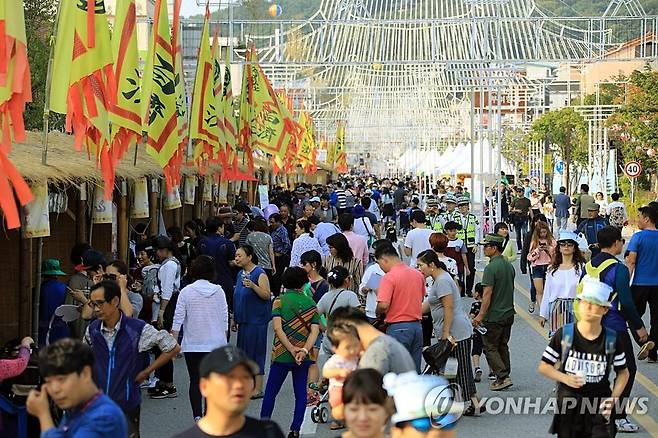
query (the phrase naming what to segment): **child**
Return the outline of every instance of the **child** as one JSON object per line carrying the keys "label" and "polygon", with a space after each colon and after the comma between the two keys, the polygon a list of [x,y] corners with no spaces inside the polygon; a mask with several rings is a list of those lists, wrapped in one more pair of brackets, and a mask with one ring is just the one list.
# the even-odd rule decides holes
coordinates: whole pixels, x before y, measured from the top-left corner
{"label": "child", "polygon": [[[474,382],[481,382],[482,370],[480,367],[480,357],[483,351],[483,344],[482,335],[475,329],[473,330],[472,345],[472,358],[474,369]],[[469,315],[472,320],[474,318],[479,314],[481,306],[481,302],[484,288],[481,283],[477,283],[474,288],[474,293],[473,297],[475,301],[472,303]]]}
{"label": "child", "polygon": [[[629,377],[623,345],[617,337],[615,331],[602,327],[602,318],[609,311],[612,288],[592,277],[587,276],[582,279],[583,290],[577,297],[574,307],[578,322],[565,325],[557,330],[543,354],[538,370],[540,374],[558,382],[557,391],[557,412],[554,416],[550,432],[559,436],[572,437],[615,436],[615,424],[609,420],[614,400],[620,397]],[[613,367],[616,373],[613,390],[610,390],[609,373]]]}
{"label": "child", "polygon": [[344,409],[342,397],[343,383],[346,377],[357,368],[359,356],[361,350],[359,338],[354,326],[347,324],[337,323],[330,327],[327,332],[327,336],[330,341],[335,354],[328,359],[323,368],[323,376],[329,379],[329,402],[332,409],[332,415],[335,419],[341,421],[344,417]]}
{"label": "child", "polygon": [[451,258],[456,261],[459,274],[459,285],[462,291],[461,295],[464,296],[465,287],[464,280],[469,274],[467,255],[467,247],[463,240],[462,240],[457,237],[457,232],[463,227],[454,221],[449,221],[444,224],[444,231],[449,240],[448,245],[444,252],[446,256]]}

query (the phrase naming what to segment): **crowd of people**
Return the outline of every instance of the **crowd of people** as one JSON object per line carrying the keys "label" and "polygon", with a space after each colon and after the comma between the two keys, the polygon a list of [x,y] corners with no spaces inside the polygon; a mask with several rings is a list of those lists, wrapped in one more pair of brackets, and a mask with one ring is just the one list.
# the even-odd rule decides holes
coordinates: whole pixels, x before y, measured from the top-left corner
{"label": "crowd of people", "polygon": [[[57,259],[43,261],[38,364],[44,384],[27,397],[27,411],[38,419],[43,436],[140,436],[140,413],[143,395],[155,400],[178,397],[174,369],[183,357],[189,379],[189,402],[196,425],[178,437],[236,436],[283,437],[280,426],[270,421],[284,380],[291,374],[295,401],[287,437],[299,437],[307,406],[319,405],[327,392],[333,420],[329,427],[351,437],[382,437],[389,422],[392,436],[452,436],[458,416],[479,416],[486,412],[476,385],[483,379],[482,356],[486,357],[490,391],[501,391],[513,386],[509,343],[514,319],[515,259],[531,279],[530,314],[538,310],[539,322],[551,336],[538,372],[559,383],[557,397],[630,397],[636,371],[632,337],[641,348],[636,359],[657,362],[658,324],[658,204],[639,208],[639,230],[626,245],[620,233],[629,216],[617,193],[610,204],[589,195],[586,184],[573,201],[562,187],[555,199],[524,182],[516,188],[503,177],[497,193],[488,191],[485,208],[500,208],[503,220],[493,225],[472,213],[470,194],[462,185],[439,184],[422,192],[412,179],[347,178],[328,185],[301,184],[293,191],[272,187],[269,205],[259,208],[242,201],[217,207],[214,216],[167,229],[166,235],[148,236],[146,224],[134,225],[128,263],[107,258],[84,242],[70,251],[74,272],[67,286],[58,279],[66,275]],[[614,409],[584,415],[574,408],[556,416],[551,430],[561,436],[590,436],[601,420],[608,431],[637,432],[623,404]],[[422,394],[447,383],[438,373],[448,377],[461,410],[438,423],[425,409]],[[32,339],[24,339],[17,359],[0,364],[0,381],[21,372],[27,362]],[[423,356],[447,345],[441,368]],[[251,401],[261,403],[260,420],[243,415]],[[476,279],[476,259],[482,246],[486,264],[479,283]],[[603,365],[582,375],[584,353]],[[648,304],[651,316],[650,334],[641,320]],[[50,411],[49,397],[64,414],[58,417]],[[80,318],[67,318],[66,307],[77,309]],[[611,390],[608,374],[616,371],[615,385]]]}

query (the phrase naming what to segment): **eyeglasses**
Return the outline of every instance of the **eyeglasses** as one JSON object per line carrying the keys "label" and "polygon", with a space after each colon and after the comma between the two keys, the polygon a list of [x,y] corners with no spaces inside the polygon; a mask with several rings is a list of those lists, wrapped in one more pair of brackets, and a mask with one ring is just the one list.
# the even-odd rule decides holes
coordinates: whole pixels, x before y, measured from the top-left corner
{"label": "eyeglasses", "polygon": [[104,300],[100,301],[96,301],[90,300],[89,302],[92,308],[98,308],[100,309],[107,301]]}
{"label": "eyeglasses", "polygon": [[574,247],[575,245],[571,242],[559,242],[559,246],[562,247]]}
{"label": "eyeglasses", "polygon": [[104,274],[103,274],[102,278],[106,280],[117,280],[117,275],[112,273],[106,273]]}

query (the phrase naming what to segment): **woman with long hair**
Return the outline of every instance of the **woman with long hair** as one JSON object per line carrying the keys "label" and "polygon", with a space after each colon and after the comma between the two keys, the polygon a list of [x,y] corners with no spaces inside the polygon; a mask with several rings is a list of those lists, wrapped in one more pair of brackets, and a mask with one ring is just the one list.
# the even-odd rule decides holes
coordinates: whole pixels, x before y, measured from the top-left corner
{"label": "woman with long hair", "polygon": [[507,261],[511,263],[517,259],[517,254],[514,246],[510,244],[510,237],[509,226],[504,222],[500,222],[494,225],[494,233],[499,235],[505,238],[503,256]]}
{"label": "woman with long hair", "polygon": [[522,251],[520,257],[520,269],[522,274],[526,274],[530,271],[530,291],[531,299],[528,308],[528,313],[534,313],[536,305],[536,289],[533,281],[532,280],[532,272],[531,265],[528,259],[530,245],[536,224],[540,222],[548,223],[547,218],[542,214],[532,216],[529,227],[529,231],[524,235]]}
{"label": "woman with long hair", "polygon": [[356,370],[348,375],[344,383],[342,396],[344,408],[344,414],[347,431],[342,434],[342,438],[385,438],[385,429],[393,410],[393,406],[387,392],[384,388],[383,377],[378,371],[370,368]]}
{"label": "woman with long hair", "polygon": [[472,402],[465,414],[474,416],[478,403],[477,394],[471,362],[471,342],[473,330],[470,320],[462,304],[459,289],[451,275],[447,272],[445,264],[439,260],[437,254],[431,250],[426,250],[418,256],[418,268],[425,277],[432,277],[433,283],[427,298],[422,307],[424,313],[431,313],[434,327],[434,333],[437,339],[447,339],[456,345],[451,355],[457,359],[459,364],[456,379],[462,390],[463,400],[471,400]]}
{"label": "woman with long hair", "polygon": [[576,294],[576,288],[581,278],[586,261],[578,246],[577,237],[574,232],[562,231],[559,236],[558,243],[558,250],[552,260],[547,273],[543,297],[540,303],[540,316],[539,323],[543,327],[548,320],[549,337],[553,335],[563,325],[573,322],[573,304]]}
{"label": "woman with long hair", "polygon": [[181,344],[181,350],[184,355],[190,381],[189,388],[189,398],[194,418],[198,419],[203,415],[202,404],[202,398],[199,386],[199,365],[204,356],[210,351],[227,344],[227,333],[229,326],[228,306],[225,294],[221,286],[212,283],[215,279],[215,263],[212,257],[203,255],[195,258],[190,267],[190,276],[194,281],[181,290],[176,305],[172,328],[173,335],[176,340],[181,327],[185,327]]}
{"label": "woman with long hair", "polygon": [[553,236],[547,223],[543,222],[538,222],[535,226],[530,244],[528,260],[531,264],[532,274],[532,279],[536,292],[536,298],[532,303],[541,302],[543,297],[544,285],[547,269],[551,262],[555,253],[557,244]]}
{"label": "woman with long hair", "polygon": [[[338,233],[328,237],[326,241],[330,251],[330,255],[325,258],[324,262],[324,266],[327,271],[331,271],[335,266],[342,266],[347,269],[350,275],[350,280],[348,285],[348,289],[357,292],[363,276],[364,269],[362,261],[354,256],[353,252],[345,235],[341,233]],[[365,305],[365,297],[358,293],[362,305]]]}
{"label": "woman with long hair", "polygon": [[231,331],[237,331],[237,346],[243,350],[249,358],[258,364],[260,372],[255,381],[255,391],[252,398],[260,398],[264,395],[262,391],[267,343],[268,325],[272,315],[271,294],[269,279],[264,269],[257,265],[258,259],[253,248],[248,245],[243,245],[236,250],[235,263],[241,269],[234,290],[233,304],[234,308],[234,317],[231,327]]}
{"label": "woman with long hair", "polygon": [[312,230],[313,225],[306,219],[300,219],[296,221],[295,233],[296,239],[293,241],[289,267],[299,267],[301,255],[307,251],[314,250],[320,253],[323,252],[320,245]]}

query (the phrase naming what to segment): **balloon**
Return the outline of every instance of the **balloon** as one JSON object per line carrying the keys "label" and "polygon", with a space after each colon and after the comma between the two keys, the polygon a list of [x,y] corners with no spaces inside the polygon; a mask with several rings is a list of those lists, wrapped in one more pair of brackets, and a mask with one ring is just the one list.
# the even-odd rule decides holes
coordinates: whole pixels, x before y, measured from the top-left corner
{"label": "balloon", "polygon": [[277,4],[272,4],[268,9],[269,15],[272,17],[279,17],[282,13],[282,8],[281,6]]}

